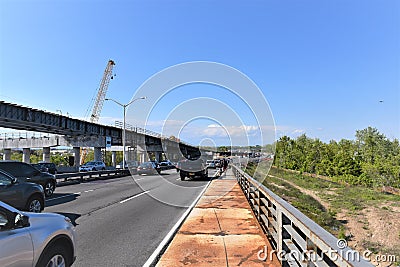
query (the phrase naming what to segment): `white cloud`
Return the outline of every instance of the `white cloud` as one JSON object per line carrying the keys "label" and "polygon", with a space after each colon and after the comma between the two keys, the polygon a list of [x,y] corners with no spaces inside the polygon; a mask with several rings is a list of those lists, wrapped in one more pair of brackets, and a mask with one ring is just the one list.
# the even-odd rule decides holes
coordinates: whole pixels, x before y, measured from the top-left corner
{"label": "white cloud", "polygon": [[305,132],[304,130],[300,129],[294,129],[296,130],[292,131],[292,134],[301,134]]}

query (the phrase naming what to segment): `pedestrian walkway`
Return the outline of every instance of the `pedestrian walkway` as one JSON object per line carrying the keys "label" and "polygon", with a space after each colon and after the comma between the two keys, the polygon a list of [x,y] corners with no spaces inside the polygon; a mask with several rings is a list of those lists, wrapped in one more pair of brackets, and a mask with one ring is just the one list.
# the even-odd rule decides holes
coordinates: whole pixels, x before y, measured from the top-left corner
{"label": "pedestrian walkway", "polygon": [[223,173],[219,179],[213,180],[205,192],[191,212],[173,239],[156,266],[160,267],[183,266],[275,266],[281,266],[276,257],[271,260],[269,254],[265,261],[261,260],[265,257],[264,250],[272,251],[271,247],[252,212],[247,200],[244,195],[235,178],[231,169],[228,169],[226,173]]}

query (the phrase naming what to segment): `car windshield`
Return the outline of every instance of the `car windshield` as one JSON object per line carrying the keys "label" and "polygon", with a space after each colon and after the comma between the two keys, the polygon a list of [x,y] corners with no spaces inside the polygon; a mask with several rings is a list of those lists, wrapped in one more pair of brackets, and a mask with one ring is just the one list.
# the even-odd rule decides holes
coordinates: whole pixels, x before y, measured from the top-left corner
{"label": "car windshield", "polygon": [[87,166],[95,165],[95,162],[89,162],[84,165],[88,165]]}

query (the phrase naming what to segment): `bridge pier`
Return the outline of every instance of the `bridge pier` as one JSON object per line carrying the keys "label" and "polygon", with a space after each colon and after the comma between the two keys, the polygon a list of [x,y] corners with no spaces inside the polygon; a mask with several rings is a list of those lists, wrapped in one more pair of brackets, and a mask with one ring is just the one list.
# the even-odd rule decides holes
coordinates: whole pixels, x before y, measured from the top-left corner
{"label": "bridge pier", "polygon": [[101,161],[102,159],[101,147],[94,147],[94,161]]}
{"label": "bridge pier", "polygon": [[73,147],[74,159],[74,167],[79,167],[80,165],[80,147]]}
{"label": "bridge pier", "polygon": [[146,157],[145,153],[140,153],[140,157],[139,161],[142,163],[146,161]]}
{"label": "bridge pier", "polygon": [[23,148],[23,151],[22,162],[29,163],[30,163],[30,148]]}
{"label": "bridge pier", "polygon": [[3,160],[10,160],[11,158],[11,149],[4,149],[3,152]]}
{"label": "bridge pier", "polygon": [[160,162],[161,161],[161,157],[162,153],[158,151],[156,151],[155,153],[154,151],[155,159],[156,161]]}
{"label": "bridge pier", "polygon": [[113,168],[114,167],[115,167],[117,163],[116,162],[116,151],[112,151],[111,158]]}
{"label": "bridge pier", "polygon": [[42,160],[45,162],[50,162],[50,147],[43,147],[43,156]]}

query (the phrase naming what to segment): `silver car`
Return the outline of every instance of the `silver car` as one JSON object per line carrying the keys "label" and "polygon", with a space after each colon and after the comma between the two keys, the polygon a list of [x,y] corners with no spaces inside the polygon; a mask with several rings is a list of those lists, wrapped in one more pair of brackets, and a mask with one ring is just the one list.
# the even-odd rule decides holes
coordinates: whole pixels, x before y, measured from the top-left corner
{"label": "silver car", "polygon": [[88,162],[79,167],[79,171],[81,172],[90,171],[94,171],[105,170],[106,168],[106,166],[104,162],[100,161],[92,161]]}
{"label": "silver car", "polygon": [[23,267],[27,266],[32,267],[71,266],[75,259],[75,236],[74,227],[69,218],[55,213],[36,213],[22,212],[0,201],[0,266],[5,267]]}

